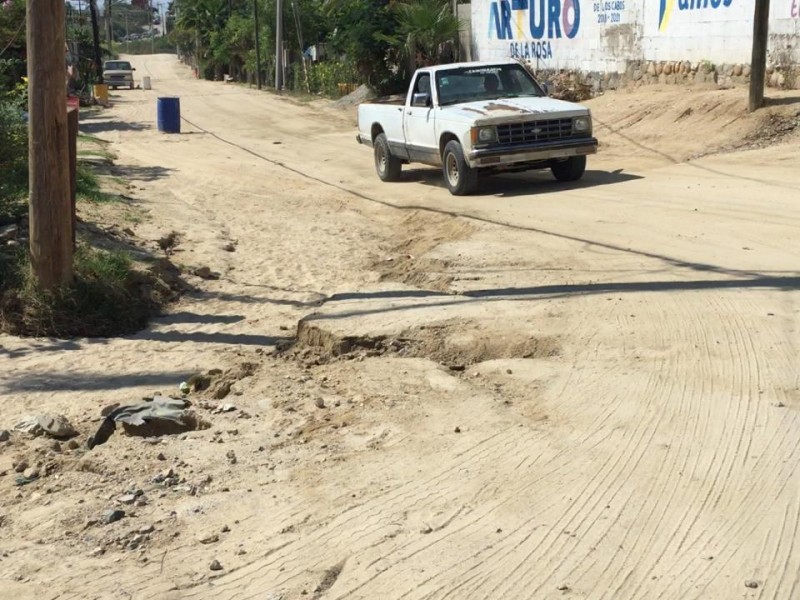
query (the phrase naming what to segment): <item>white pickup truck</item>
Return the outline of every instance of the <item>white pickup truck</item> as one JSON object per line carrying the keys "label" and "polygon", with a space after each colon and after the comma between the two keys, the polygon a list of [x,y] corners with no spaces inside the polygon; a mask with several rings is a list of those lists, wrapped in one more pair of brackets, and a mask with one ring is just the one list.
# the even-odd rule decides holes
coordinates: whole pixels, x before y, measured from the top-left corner
{"label": "white pickup truck", "polygon": [[358,109],[358,142],[373,147],[376,171],[382,181],[396,181],[400,176],[402,165],[415,162],[442,167],[445,182],[452,195],[470,194],[476,188],[479,174],[549,168],[559,181],[574,181],[580,179],[585,171],[587,154],[596,153],[598,141],[592,136],[592,120],[590,110],[582,105],[548,98],[546,91],[520,63],[511,60],[491,63],[457,63],[419,69],[414,76],[404,105],[377,103],[362,103]]}

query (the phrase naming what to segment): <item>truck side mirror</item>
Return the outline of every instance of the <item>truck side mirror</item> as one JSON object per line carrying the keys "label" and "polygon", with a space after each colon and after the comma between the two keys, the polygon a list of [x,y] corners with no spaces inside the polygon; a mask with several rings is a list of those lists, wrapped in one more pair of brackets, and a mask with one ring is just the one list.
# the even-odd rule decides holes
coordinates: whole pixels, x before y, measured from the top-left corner
{"label": "truck side mirror", "polygon": [[412,97],[412,106],[417,107],[430,107],[432,103],[430,94],[426,93],[414,93]]}

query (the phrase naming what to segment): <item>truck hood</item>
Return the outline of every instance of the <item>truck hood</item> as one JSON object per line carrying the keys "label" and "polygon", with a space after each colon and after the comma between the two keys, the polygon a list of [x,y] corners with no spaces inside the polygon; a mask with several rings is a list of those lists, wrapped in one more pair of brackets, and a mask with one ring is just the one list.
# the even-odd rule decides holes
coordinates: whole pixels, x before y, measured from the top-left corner
{"label": "truck hood", "polygon": [[582,105],[546,97],[521,97],[508,99],[486,100],[456,104],[442,107],[443,116],[456,120],[463,120],[473,122],[477,124],[493,124],[505,122],[528,121],[537,116],[570,117],[585,115],[589,114],[589,110]]}

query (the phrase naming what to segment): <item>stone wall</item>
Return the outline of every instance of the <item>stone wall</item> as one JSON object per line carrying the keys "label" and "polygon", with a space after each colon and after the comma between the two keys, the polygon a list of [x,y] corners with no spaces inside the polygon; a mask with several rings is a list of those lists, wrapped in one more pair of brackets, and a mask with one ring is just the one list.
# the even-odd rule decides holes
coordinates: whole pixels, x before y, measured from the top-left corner
{"label": "stone wall", "polygon": [[[622,73],[610,72],[583,72],[572,70],[539,70],[536,74],[539,79],[550,82],[557,87],[574,90],[577,97],[586,96],[606,90],[657,84],[670,85],[700,85],[725,89],[750,85],[750,66],[745,64],[731,64],[715,65],[707,61],[692,63],[688,61],[679,62],[673,61],[630,61]],[[768,67],[767,72],[766,85],[773,88],[786,89],[800,89],[800,67]]]}

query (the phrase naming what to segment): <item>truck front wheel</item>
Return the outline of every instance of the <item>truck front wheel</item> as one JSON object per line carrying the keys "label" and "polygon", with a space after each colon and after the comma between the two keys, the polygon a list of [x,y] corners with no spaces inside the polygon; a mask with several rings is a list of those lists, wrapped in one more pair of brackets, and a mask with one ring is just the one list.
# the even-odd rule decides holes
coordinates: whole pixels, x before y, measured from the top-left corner
{"label": "truck front wheel", "polygon": [[469,194],[475,190],[477,186],[478,176],[477,170],[470,167],[466,162],[461,145],[458,141],[452,140],[446,144],[443,154],[442,160],[444,179],[449,191],[454,195],[465,195]]}
{"label": "truck front wheel", "polygon": [[385,133],[380,133],[375,139],[373,144],[375,165],[378,176],[383,181],[389,182],[399,180],[402,166],[401,160],[393,156],[392,157]]}
{"label": "truck front wheel", "polygon": [[578,181],[583,175],[586,168],[586,156],[574,156],[562,161],[556,161],[552,163],[551,170],[554,177],[559,181],[565,182]]}

